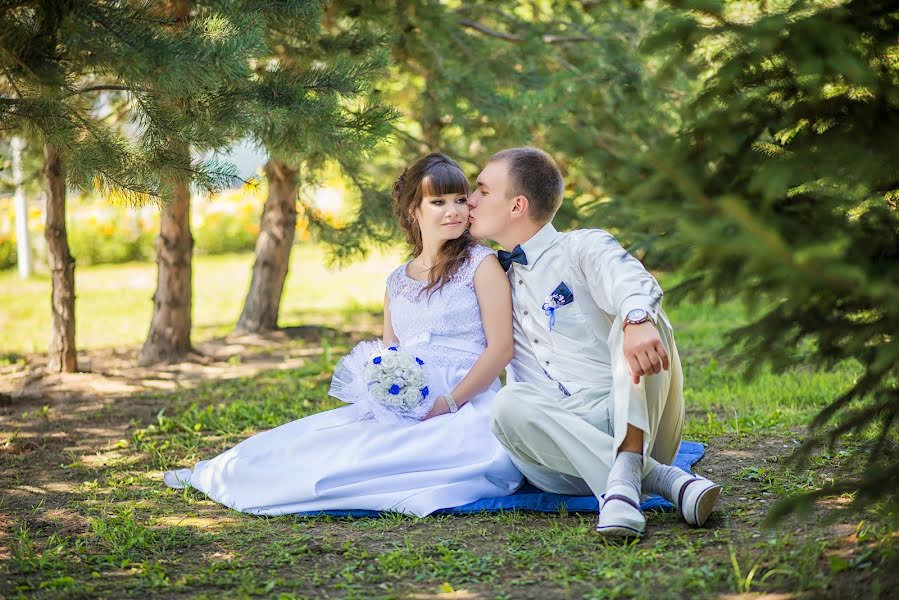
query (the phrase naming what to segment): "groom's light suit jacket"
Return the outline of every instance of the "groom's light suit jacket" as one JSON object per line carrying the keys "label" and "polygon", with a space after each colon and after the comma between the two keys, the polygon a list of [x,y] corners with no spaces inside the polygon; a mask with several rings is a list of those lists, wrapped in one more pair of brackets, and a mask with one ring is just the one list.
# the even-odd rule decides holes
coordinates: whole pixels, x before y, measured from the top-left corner
{"label": "groom's light suit jacket", "polygon": [[[608,233],[601,230],[578,230],[564,233],[547,224],[522,246],[529,264],[512,263],[508,276],[512,287],[514,356],[507,370],[507,383],[522,382],[536,385],[548,395],[574,394],[587,388],[612,388],[612,370],[609,340],[613,327],[621,328],[625,314],[636,308],[646,309],[657,324],[660,317],[667,324],[660,306],[663,293],[655,278]],[[563,282],[572,294],[571,301],[556,308],[554,321],[550,330],[550,315],[543,309],[551,295]]]}

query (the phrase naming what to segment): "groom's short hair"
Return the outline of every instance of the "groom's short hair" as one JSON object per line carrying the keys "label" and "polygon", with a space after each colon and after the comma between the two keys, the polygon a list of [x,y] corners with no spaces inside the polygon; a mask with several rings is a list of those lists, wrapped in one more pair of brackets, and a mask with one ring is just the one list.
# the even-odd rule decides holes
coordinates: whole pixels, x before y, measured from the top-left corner
{"label": "groom's short hair", "polygon": [[561,205],[564,191],[564,184],[561,172],[555,161],[544,151],[531,147],[518,147],[503,150],[493,155],[488,162],[504,161],[508,167],[509,185],[507,193],[513,196],[523,195],[528,199],[531,218],[538,223],[544,224],[550,222]]}

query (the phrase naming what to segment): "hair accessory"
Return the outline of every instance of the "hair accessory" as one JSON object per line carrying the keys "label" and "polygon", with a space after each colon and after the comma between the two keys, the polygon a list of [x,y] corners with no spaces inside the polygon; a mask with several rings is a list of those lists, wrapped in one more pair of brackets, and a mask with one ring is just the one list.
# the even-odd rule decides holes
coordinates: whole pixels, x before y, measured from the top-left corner
{"label": "hair accessory", "polygon": [[408,172],[408,166],[397,179],[394,184],[393,189],[393,197],[396,201],[400,201],[401,198],[404,191],[406,180],[406,176]]}

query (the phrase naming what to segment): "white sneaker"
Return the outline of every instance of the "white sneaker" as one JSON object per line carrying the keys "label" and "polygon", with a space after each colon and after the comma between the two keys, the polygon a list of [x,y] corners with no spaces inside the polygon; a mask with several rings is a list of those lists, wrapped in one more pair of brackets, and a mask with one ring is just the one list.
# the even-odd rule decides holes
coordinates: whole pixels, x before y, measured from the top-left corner
{"label": "white sneaker", "polygon": [[699,527],[704,525],[713,510],[722,490],[721,486],[701,476],[694,476],[682,484],[678,494],[677,505],[681,513],[688,524]]}
{"label": "white sneaker", "polygon": [[165,472],[163,478],[164,482],[168,487],[176,489],[183,489],[189,487],[192,473],[191,469],[178,469],[180,470],[169,471]]}
{"label": "white sneaker", "polygon": [[645,518],[638,502],[623,494],[606,494],[601,497],[600,513],[598,520],[597,531],[606,537],[638,537],[642,535],[645,529]]}

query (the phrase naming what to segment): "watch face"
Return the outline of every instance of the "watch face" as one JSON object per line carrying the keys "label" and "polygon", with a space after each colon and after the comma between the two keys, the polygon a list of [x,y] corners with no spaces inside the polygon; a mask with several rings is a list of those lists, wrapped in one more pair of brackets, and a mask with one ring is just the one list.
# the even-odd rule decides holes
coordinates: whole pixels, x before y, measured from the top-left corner
{"label": "watch face", "polygon": [[638,323],[647,320],[648,316],[648,312],[643,309],[633,309],[627,313],[626,317],[627,321],[634,323]]}

